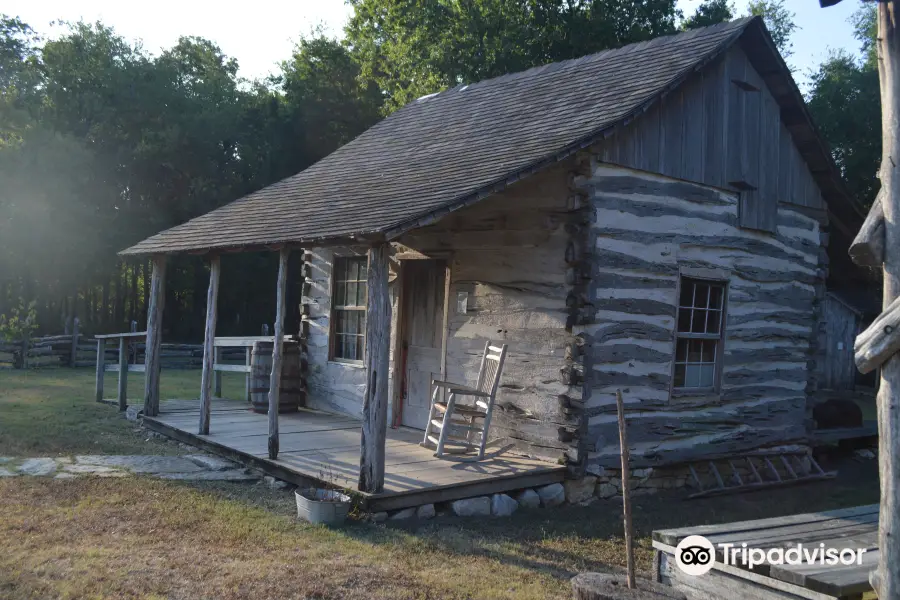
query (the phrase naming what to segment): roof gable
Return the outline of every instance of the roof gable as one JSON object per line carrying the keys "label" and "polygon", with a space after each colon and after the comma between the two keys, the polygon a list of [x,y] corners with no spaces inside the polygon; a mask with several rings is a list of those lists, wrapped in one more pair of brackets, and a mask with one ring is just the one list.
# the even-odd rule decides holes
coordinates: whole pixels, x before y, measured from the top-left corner
{"label": "roof gable", "polygon": [[178,226],[151,237],[121,253],[145,254],[255,247],[285,243],[310,244],[370,238],[391,238],[487,195],[589,145],[640,114],[657,99],[732,45],[754,22],[766,37],[760,18],[750,18],[694,30],[455,88],[412,102],[306,170]]}

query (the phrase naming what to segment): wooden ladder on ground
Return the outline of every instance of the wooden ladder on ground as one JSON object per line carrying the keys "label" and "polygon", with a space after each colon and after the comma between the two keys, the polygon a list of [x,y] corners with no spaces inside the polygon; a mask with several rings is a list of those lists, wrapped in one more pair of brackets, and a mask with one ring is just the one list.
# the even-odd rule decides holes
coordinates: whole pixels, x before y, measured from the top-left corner
{"label": "wooden ladder on ground", "polygon": [[[785,453],[765,455],[756,454],[727,459],[721,459],[692,463],[687,465],[698,491],[688,497],[695,498],[790,485],[826,479],[835,478],[836,472],[825,472],[812,455],[804,455],[809,461],[808,467],[801,462],[801,453]],[[701,477],[704,468],[708,476],[706,487]],[[740,466],[746,466],[742,475]],[[712,479],[711,486],[708,479]]]}

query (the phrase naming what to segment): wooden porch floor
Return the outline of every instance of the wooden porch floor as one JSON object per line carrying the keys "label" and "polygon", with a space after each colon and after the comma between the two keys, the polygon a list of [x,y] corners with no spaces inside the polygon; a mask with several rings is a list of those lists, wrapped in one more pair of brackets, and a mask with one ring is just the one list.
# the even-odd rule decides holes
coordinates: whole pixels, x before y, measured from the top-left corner
{"label": "wooden porch floor", "polygon": [[[298,485],[326,482],[355,491],[358,481],[361,429],[360,421],[350,417],[309,410],[279,415],[280,451],[278,460],[269,460],[267,453],[268,417],[250,411],[246,403],[216,398],[213,402],[209,436],[198,435],[199,400],[175,400],[161,403],[159,417],[144,417],[144,424],[149,429],[261,470],[268,474]],[[564,480],[565,467],[496,450],[481,463],[435,458],[432,450],[418,446],[423,434],[413,429],[389,429],[387,429],[385,491],[379,494],[363,494],[367,508],[372,511],[389,510],[543,485]]]}

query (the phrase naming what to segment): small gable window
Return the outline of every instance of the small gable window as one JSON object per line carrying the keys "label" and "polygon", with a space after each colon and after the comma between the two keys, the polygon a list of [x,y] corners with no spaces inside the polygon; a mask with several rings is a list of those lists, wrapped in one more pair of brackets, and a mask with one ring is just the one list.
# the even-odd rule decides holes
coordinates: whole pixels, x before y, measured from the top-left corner
{"label": "small gable window", "polygon": [[360,362],[364,359],[365,343],[367,284],[367,257],[336,257],[334,261],[332,296],[331,327],[331,359],[336,360]]}
{"label": "small gable window", "polygon": [[725,306],[725,282],[681,277],[677,321],[674,378],[674,389],[680,390],[713,391],[717,389],[723,350],[722,339]]}

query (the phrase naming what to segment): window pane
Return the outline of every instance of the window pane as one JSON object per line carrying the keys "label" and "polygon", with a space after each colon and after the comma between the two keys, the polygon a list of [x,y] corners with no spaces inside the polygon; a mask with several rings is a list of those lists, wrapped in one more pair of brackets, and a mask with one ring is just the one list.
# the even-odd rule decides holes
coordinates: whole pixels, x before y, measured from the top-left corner
{"label": "window pane", "polygon": [[367,281],[367,259],[364,258],[359,260],[359,281]]}
{"label": "window pane", "polygon": [[356,306],[365,306],[367,302],[367,297],[366,299],[367,291],[367,285],[364,281],[357,284]]}
{"label": "window pane", "polygon": [[705,315],[706,311],[701,309],[694,309],[692,317],[692,324],[689,332],[696,333],[705,333]]}
{"label": "window pane", "polygon": [[714,334],[718,334],[720,330],[721,312],[712,310],[708,312],[707,319],[707,333]]}
{"label": "window pane", "polygon": [[357,287],[357,283],[346,283],[346,299],[345,306],[356,306]]}
{"label": "window pane", "polygon": [[685,366],[685,387],[691,388],[700,387],[700,365],[689,365],[691,364]]}
{"label": "window pane", "polygon": [[694,286],[689,280],[682,279],[679,305],[683,307],[688,307],[692,306],[693,300]]}
{"label": "window pane", "polygon": [[699,387],[714,387],[715,368],[714,364],[700,366],[699,371],[700,378]]}
{"label": "window pane", "polygon": [[675,368],[674,383],[675,387],[680,388],[685,387],[685,365],[676,365]]}
{"label": "window pane", "polygon": [[365,340],[364,336],[356,336],[356,353],[359,360],[363,360],[364,356],[364,340]]}
{"label": "window pane", "polygon": [[688,362],[694,363],[698,363],[702,361],[701,352],[702,348],[701,346],[702,340],[689,340]]}
{"label": "window pane", "polygon": [[678,339],[676,346],[676,362],[686,362],[687,359],[688,341],[687,339]]}
{"label": "window pane", "polygon": [[710,308],[719,309],[719,311],[722,307],[723,291],[723,287],[719,285],[711,286]]}
{"label": "window pane", "polygon": [[708,285],[700,283],[695,284],[695,289],[694,302],[693,306],[699,308],[706,308],[708,299]]}
{"label": "window pane", "polygon": [[689,309],[680,308],[678,312],[678,328],[677,328],[679,332],[689,332],[690,328],[691,310]]}

